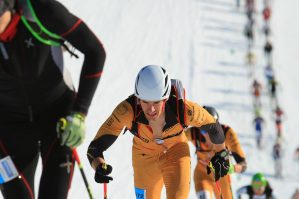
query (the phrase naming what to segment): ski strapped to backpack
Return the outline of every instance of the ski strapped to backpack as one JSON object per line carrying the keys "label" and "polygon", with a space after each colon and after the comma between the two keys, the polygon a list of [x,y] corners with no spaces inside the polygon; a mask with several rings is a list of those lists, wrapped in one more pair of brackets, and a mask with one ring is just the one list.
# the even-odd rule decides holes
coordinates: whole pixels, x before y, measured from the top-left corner
{"label": "ski strapped to backpack", "polygon": [[[185,122],[186,118],[185,109],[185,90],[183,86],[181,81],[177,79],[171,79],[171,92],[168,101],[165,103],[169,104],[172,109],[175,110],[176,114],[176,118],[183,128],[186,128],[187,126]],[[133,109],[134,113],[134,118],[132,122],[132,126],[131,129],[125,129],[124,133],[128,130],[135,136],[139,138],[146,143],[150,141],[141,137],[138,132],[138,122],[137,124],[136,119],[142,112],[142,110],[140,106],[137,102],[137,98],[133,95],[131,95],[127,100],[131,105]],[[179,135],[183,132],[181,130],[180,132],[170,135],[166,137],[160,138],[158,139],[163,140],[168,139]]]}

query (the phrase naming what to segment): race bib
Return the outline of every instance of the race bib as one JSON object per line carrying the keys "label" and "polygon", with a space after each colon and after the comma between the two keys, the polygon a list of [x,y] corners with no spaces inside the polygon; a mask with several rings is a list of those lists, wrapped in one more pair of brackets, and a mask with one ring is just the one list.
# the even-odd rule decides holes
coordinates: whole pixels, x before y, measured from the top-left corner
{"label": "race bib", "polygon": [[135,191],[136,199],[146,199],[146,190],[137,188],[135,186]]}
{"label": "race bib", "polygon": [[11,156],[7,156],[4,158],[0,159],[0,184],[2,184],[11,180],[15,178],[19,175],[17,170],[10,157]]}

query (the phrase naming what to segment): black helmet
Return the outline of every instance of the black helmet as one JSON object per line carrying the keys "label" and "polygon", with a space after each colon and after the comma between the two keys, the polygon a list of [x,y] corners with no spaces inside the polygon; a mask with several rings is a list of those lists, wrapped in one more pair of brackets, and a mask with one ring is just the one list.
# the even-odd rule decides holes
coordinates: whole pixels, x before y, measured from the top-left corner
{"label": "black helmet", "polygon": [[3,13],[8,10],[12,10],[14,6],[15,2],[15,0],[0,0],[0,15],[1,17]]}
{"label": "black helmet", "polygon": [[210,106],[203,106],[203,108],[209,112],[215,119],[216,120],[218,121],[219,119],[219,115],[215,108]]}

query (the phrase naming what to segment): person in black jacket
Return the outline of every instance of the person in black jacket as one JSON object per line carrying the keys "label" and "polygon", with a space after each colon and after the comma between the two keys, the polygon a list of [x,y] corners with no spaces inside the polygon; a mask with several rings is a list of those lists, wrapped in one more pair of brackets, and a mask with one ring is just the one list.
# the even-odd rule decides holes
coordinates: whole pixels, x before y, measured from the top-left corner
{"label": "person in black jacket", "polygon": [[[38,199],[66,199],[70,187],[74,166],[74,160],[72,154],[72,149],[78,146],[83,142],[85,131],[84,121],[103,70],[106,54],[102,44],[83,21],[71,13],[60,3],[54,0],[40,0],[28,1],[0,0],[0,7],[0,122],[0,158],[10,157],[19,176],[1,185],[1,190],[5,199],[34,199],[34,177],[39,155],[41,155],[43,169],[40,181]],[[76,92],[71,82],[66,69],[63,65],[62,45],[72,54],[76,55],[64,44],[67,42],[84,55],[84,60],[80,76],[78,91]]]}
{"label": "person in black jacket", "polygon": [[240,199],[242,198],[242,195],[246,195],[251,199],[259,198],[260,199],[273,199],[274,197],[272,191],[273,193],[273,190],[268,181],[262,173],[256,173],[252,178],[251,185],[244,186],[238,189],[237,192],[237,198]]}

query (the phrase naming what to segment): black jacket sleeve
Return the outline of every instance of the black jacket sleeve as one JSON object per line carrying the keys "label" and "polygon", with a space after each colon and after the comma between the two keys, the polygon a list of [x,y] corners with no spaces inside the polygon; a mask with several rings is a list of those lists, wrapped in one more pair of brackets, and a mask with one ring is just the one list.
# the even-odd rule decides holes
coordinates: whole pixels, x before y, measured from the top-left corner
{"label": "black jacket sleeve", "polygon": [[84,54],[84,60],[80,76],[80,80],[76,100],[72,111],[78,111],[86,114],[87,113],[100,78],[103,70],[104,63],[106,58],[106,54],[102,44],[98,39],[83,21],[74,15],[69,12],[62,4],[54,0],[41,0],[37,1],[31,1],[37,16],[44,26],[50,31],[60,35],[74,47],[82,53]]}
{"label": "black jacket sleeve", "polygon": [[103,154],[103,152],[109,148],[116,140],[117,138],[117,136],[111,135],[103,135],[97,139],[92,141],[89,146],[87,152],[87,157],[91,165],[94,159],[100,157],[104,159]]}

